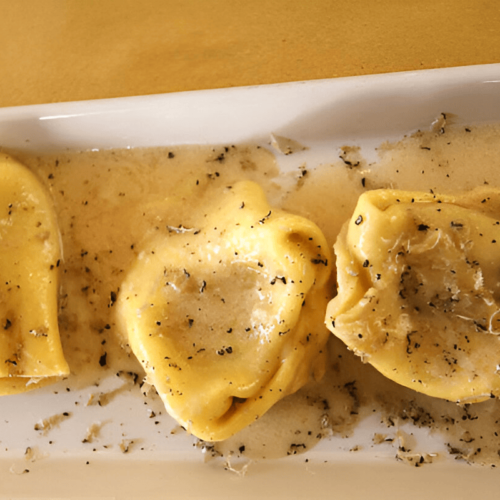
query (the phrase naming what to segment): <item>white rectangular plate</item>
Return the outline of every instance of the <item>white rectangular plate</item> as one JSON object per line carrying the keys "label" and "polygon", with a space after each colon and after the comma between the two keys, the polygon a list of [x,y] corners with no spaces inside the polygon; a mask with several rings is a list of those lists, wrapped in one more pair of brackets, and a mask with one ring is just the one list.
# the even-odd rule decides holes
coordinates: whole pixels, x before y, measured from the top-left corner
{"label": "white rectangular plate", "polygon": [[[334,160],[339,146],[350,144],[361,145],[366,156],[384,140],[396,140],[419,128],[426,128],[442,112],[455,114],[459,123],[474,124],[500,121],[500,64],[253,87],[0,109],[0,146],[34,152],[68,149],[92,149],[253,142],[268,144],[272,133],[292,138],[309,147],[299,158],[309,166]],[[500,485],[500,473],[494,469],[466,466],[449,460],[421,468],[414,468],[396,462],[393,457],[358,454],[329,449],[327,440],[308,454],[309,463],[302,456],[253,464],[245,477],[225,470],[218,464],[204,463],[199,450],[186,449],[186,440],[173,440],[171,452],[138,454],[102,453],[87,454],[72,449],[72,429],[60,427],[57,449],[29,464],[18,451],[25,445],[23,433],[28,423],[38,420],[39,409],[54,404],[54,413],[65,406],[52,393],[46,392],[1,400],[0,421],[11,420],[10,425],[0,427],[0,498],[189,498],[379,498],[387,500],[399,498],[465,498],[480,493],[482,498],[497,498]],[[123,397],[119,408],[126,426],[141,426],[141,417],[134,407],[134,400]],[[74,426],[84,426],[75,412]],[[281,168],[287,168],[287,158],[283,157]]]}

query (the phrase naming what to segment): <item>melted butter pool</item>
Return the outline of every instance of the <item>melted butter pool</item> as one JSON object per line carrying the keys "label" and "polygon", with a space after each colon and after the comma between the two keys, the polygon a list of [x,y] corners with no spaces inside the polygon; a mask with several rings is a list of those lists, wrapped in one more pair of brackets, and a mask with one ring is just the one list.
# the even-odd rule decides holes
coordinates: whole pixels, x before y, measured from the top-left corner
{"label": "melted butter pool", "polygon": [[[491,126],[450,128],[439,131],[419,132],[395,144],[382,144],[377,164],[347,161],[345,152],[304,175],[304,165],[297,165],[293,187],[285,189],[274,156],[266,149],[252,146],[184,147],[161,149],[68,153],[39,156],[14,155],[38,174],[52,193],[59,218],[65,257],[61,269],[60,327],[64,350],[72,371],[71,384],[81,388],[98,384],[111,373],[126,372],[143,375],[139,363],[121,347],[123,332],[119,331],[114,305],[123,276],[136,257],[141,242],[162,227],[188,227],[194,213],[202,207],[204,199],[216,190],[242,179],[254,180],[264,188],[275,205],[313,220],[322,230],[332,246],[343,223],[350,216],[359,195],[366,190],[384,187],[449,193],[485,184],[500,187],[500,152],[499,127]],[[362,419],[376,412],[387,431],[383,436],[375,432],[370,447],[393,442],[396,450],[402,444],[397,438],[399,424],[409,422],[412,426],[425,428],[436,434],[450,453],[474,463],[498,464],[500,445],[497,429],[500,416],[500,403],[494,400],[478,404],[461,406],[419,394],[390,382],[349,352],[341,342],[332,337],[329,344],[329,366],[323,381],[310,384],[277,404],[263,417],[235,436],[210,448],[213,454],[234,455],[257,459],[281,457],[306,451],[330,436],[351,436]],[[143,404],[139,393],[138,404]]]}

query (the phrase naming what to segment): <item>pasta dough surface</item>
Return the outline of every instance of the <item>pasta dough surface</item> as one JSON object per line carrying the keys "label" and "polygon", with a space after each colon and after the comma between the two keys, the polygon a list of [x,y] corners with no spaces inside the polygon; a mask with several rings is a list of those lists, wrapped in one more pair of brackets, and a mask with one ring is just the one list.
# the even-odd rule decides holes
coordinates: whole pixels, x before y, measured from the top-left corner
{"label": "pasta dough surface", "polygon": [[58,321],[58,268],[61,257],[59,231],[51,198],[35,175],[24,166],[6,155],[1,155],[0,160],[0,320],[0,395],[22,392],[54,381],[70,373],[64,358],[59,336]]}
{"label": "pasta dough surface", "polygon": [[480,401],[500,394],[500,191],[482,188],[457,196],[441,196],[429,193],[382,190],[369,192],[361,196],[352,218],[346,223],[335,245],[338,273],[338,295],[327,305],[326,326],[351,349],[389,378],[401,384],[429,395],[463,403]]}
{"label": "pasta dough surface", "polygon": [[240,182],[213,198],[198,216],[196,227],[167,228],[162,235],[154,238],[142,249],[134,266],[122,285],[117,304],[132,349],[173,417],[190,432],[203,440],[216,441],[229,437],[264,414],[275,402],[303,386],[311,377],[318,378],[323,375],[325,356],[323,349],[330,333],[311,319],[323,316],[329,298],[327,283],[330,271],[328,246],[320,230],[311,221],[270,208],[260,187],[253,182]]}

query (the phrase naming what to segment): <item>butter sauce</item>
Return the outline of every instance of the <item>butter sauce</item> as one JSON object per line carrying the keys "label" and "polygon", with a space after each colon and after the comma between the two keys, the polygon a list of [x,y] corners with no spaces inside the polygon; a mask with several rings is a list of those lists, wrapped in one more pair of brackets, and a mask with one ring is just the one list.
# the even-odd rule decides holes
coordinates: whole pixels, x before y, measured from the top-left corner
{"label": "butter sauce", "polygon": [[[207,193],[241,179],[254,180],[264,187],[272,203],[286,210],[312,219],[323,231],[330,245],[334,243],[341,226],[350,216],[360,194],[368,189],[388,187],[392,188],[442,192],[454,192],[485,184],[500,187],[500,171],[495,162],[500,156],[499,127],[493,126],[446,127],[414,134],[395,144],[384,144],[379,149],[380,158],[375,165],[359,159],[346,161],[348,151],[339,153],[339,159],[311,170],[297,164],[293,188],[283,190],[279,172],[272,154],[264,148],[228,145],[214,148],[204,147],[70,153],[35,157],[13,152],[37,174],[51,190],[59,217],[64,251],[61,273],[60,329],[65,354],[72,371],[71,383],[78,388],[91,385],[118,371],[136,373],[141,379],[144,374],[135,358],[119,346],[124,342],[116,320],[114,305],[123,275],[136,257],[138,244],[161,227],[188,227],[191,215],[199,207]],[[330,354],[328,372],[320,383],[312,383],[276,404],[266,415],[230,439],[210,446],[210,454],[253,458],[276,458],[309,450],[323,438],[330,436],[350,436],[365,417],[376,413],[387,430],[386,435],[374,434],[371,446],[393,442],[395,456],[411,450],[398,439],[398,425],[408,422],[437,434],[451,454],[475,463],[499,464],[500,438],[496,429],[500,414],[500,403],[496,400],[462,406],[425,396],[391,382],[357,358],[338,340],[332,337],[329,343]]]}

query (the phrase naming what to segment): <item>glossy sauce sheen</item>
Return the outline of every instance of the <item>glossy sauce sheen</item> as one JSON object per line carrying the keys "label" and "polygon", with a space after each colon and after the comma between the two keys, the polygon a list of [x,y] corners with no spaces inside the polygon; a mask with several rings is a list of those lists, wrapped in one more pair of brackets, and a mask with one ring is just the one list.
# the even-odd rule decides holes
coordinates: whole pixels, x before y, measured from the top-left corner
{"label": "glossy sauce sheen", "polygon": [[[388,188],[450,193],[485,184],[500,187],[500,174],[495,162],[500,155],[497,126],[481,126],[420,132],[397,143],[381,145],[378,164],[369,164],[353,149],[347,148],[329,164],[307,171],[302,164],[291,174],[280,174],[273,155],[264,148],[241,146],[199,147],[58,154],[40,157],[13,154],[36,172],[52,192],[60,223],[64,252],[61,273],[62,284],[60,320],[61,337],[75,387],[85,387],[121,370],[144,376],[138,362],[120,347],[124,337],[117,325],[115,302],[124,275],[136,257],[142,241],[166,227],[187,227],[206,195],[241,179],[255,180],[265,189],[271,204],[311,219],[321,228],[332,247],[342,225],[351,215],[359,195],[369,189]],[[500,404],[496,400],[462,406],[425,396],[391,382],[357,358],[333,335],[329,343],[329,367],[323,381],[310,384],[277,404],[263,417],[230,439],[209,447],[210,453],[255,458],[274,458],[309,450],[326,435],[350,436],[362,417],[376,413],[388,431],[382,435],[374,433],[371,446],[387,443],[395,448],[398,457],[411,462],[415,456],[422,463],[432,450],[418,450],[401,444],[398,425],[407,422],[439,432],[449,452],[472,462],[495,464],[499,461],[500,440],[496,435],[497,421],[500,417]],[[294,177],[293,188],[285,189],[281,176]],[[317,328],[325,328],[319,318]]]}

